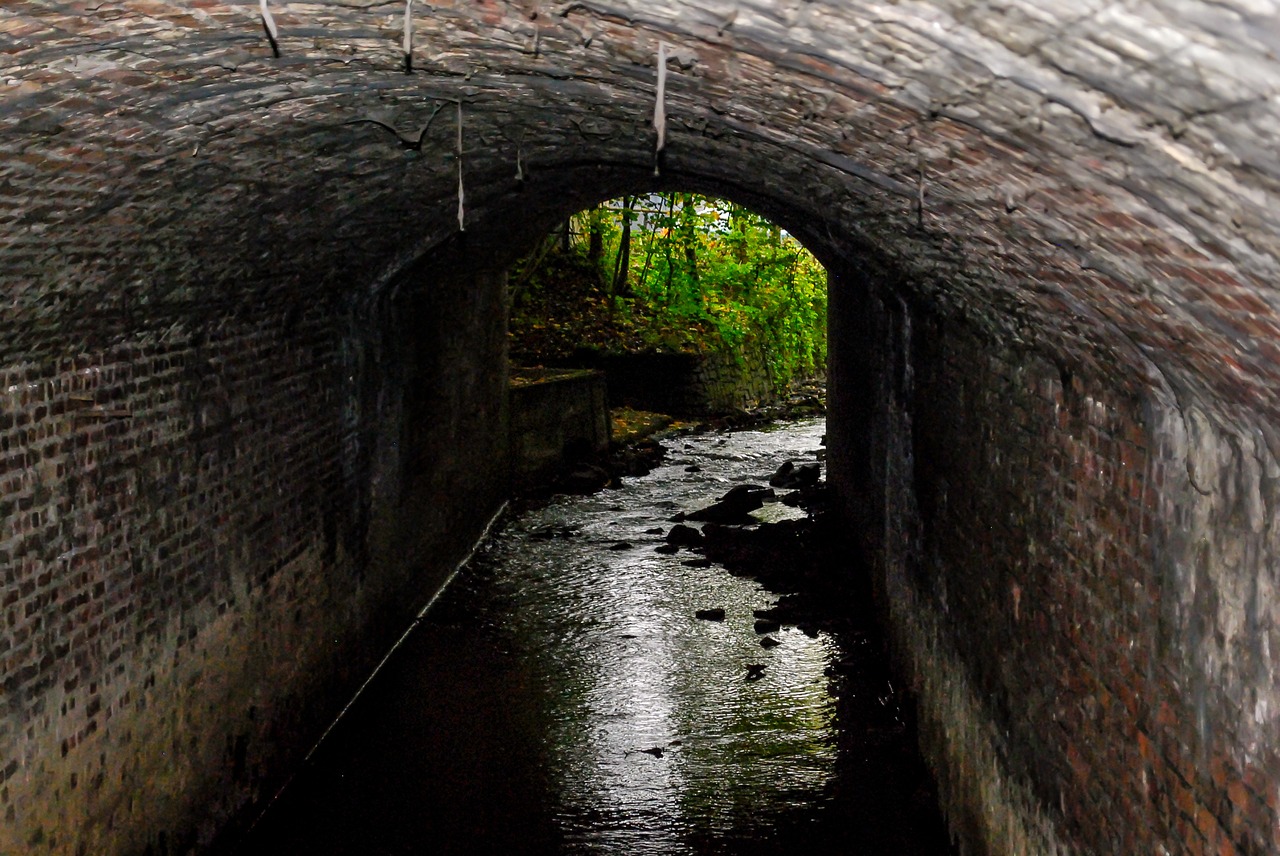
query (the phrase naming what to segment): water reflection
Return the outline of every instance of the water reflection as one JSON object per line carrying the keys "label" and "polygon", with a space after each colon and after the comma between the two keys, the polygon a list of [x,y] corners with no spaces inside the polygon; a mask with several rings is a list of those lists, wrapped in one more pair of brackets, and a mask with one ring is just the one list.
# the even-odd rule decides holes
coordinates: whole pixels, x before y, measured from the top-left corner
{"label": "water reflection", "polygon": [[[732,482],[766,479],[782,457],[812,458],[819,445],[823,424],[814,420],[787,432],[755,432],[688,439],[668,464],[647,478],[585,500],[565,500],[529,516],[501,538],[485,559],[510,567],[523,604],[518,636],[536,645],[553,639],[553,650],[535,651],[545,687],[549,780],[568,849],[598,852],[682,854],[695,852],[692,839],[726,838],[745,833],[761,804],[784,794],[791,803],[819,800],[834,770],[834,705],[824,672],[836,655],[833,640],[792,631],[777,635],[781,645],[766,651],[753,628],[753,609],[770,606],[774,599],[756,584],[727,575],[723,569],[688,567],[688,555],[655,554],[674,507],[691,509],[716,500]],[[549,531],[569,519],[578,527],[576,536],[545,541],[532,556],[526,547],[529,533]],[[723,622],[695,619],[700,608],[724,608]],[[761,679],[747,681],[749,664],[765,665]],[[685,472],[692,460],[702,471]]]}
{"label": "water reflection", "polygon": [[[632,854],[749,853],[769,842],[812,842],[780,831],[820,821],[823,807],[838,793],[837,710],[827,670],[847,654],[842,642],[822,633],[812,637],[788,627],[771,634],[781,645],[763,648],[751,613],[777,600],[757,584],[714,567],[691,567],[691,554],[656,554],[674,510],[700,507],[717,499],[731,484],[765,480],[782,460],[814,460],[825,424],[815,419],[785,429],[686,438],[655,473],[593,497],[560,499],[511,524],[485,547],[319,753],[315,766],[297,781],[256,832],[245,853],[575,853]],[[697,609],[724,608],[724,621],[698,620]]]}

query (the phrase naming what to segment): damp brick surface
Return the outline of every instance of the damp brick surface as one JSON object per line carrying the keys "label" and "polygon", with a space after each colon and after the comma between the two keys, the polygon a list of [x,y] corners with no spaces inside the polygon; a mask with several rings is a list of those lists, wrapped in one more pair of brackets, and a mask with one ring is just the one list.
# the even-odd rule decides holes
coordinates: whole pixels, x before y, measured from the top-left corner
{"label": "damp brick surface", "polygon": [[[1271,594],[1278,580],[1271,532],[1277,508],[1276,463],[1256,434],[1141,387],[1117,389],[1030,353],[1013,350],[890,300],[871,298],[861,307],[878,316],[879,358],[871,371],[878,404],[869,449],[872,490],[883,526],[868,551],[900,659],[921,700],[922,739],[935,767],[953,829],[972,852],[1099,853],[1269,853],[1277,850],[1277,754],[1272,740],[1277,694],[1271,657],[1279,615]],[[835,450],[832,474],[850,468]],[[846,431],[836,410],[833,439]]]}
{"label": "damp brick surface", "polygon": [[17,0],[0,5],[0,753],[0,851],[43,853],[177,852],[206,844],[273,785],[499,500],[506,442],[500,270],[572,213],[606,198],[670,188],[726,196],[776,220],[835,271],[831,390],[833,473],[881,568],[883,599],[921,670],[960,668],[924,708],[962,717],[967,731],[934,743],[939,766],[955,751],[986,765],[974,791],[1023,813],[1028,836],[997,838],[980,807],[956,822],[973,841],[1058,841],[1081,852],[1278,853],[1275,636],[1280,375],[1280,107],[1279,10],[1268,0],[795,2],[791,0],[416,3],[400,5],[268,2],[276,35],[267,39],[258,3]]}

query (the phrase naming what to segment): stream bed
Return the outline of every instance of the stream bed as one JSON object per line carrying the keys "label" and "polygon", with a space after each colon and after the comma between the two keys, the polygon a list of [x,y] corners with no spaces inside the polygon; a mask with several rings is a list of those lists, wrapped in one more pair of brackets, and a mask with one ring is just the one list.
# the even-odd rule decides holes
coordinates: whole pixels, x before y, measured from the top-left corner
{"label": "stream bed", "polygon": [[[816,625],[757,626],[756,612],[776,606],[780,595],[687,549],[663,553],[673,516],[709,505],[738,483],[764,484],[782,461],[816,461],[826,423],[814,418],[760,429],[672,438],[665,461],[651,473],[589,496],[560,497],[513,517],[484,544],[243,843],[241,854],[387,854],[947,854],[951,852],[929,777],[915,750],[909,699],[895,685],[864,603],[834,604],[849,619]],[[805,517],[782,503],[767,503],[756,515],[768,521]],[[819,574],[854,575],[832,553]],[[724,610],[721,620],[696,617],[699,610]]]}

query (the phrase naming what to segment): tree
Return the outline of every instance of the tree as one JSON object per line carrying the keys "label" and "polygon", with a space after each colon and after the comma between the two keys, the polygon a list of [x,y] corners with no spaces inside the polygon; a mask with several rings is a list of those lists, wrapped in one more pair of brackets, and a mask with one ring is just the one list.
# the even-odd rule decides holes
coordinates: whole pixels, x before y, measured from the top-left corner
{"label": "tree", "polygon": [[635,197],[629,196],[623,198],[620,220],[620,229],[619,248],[616,254],[611,289],[611,294],[620,296],[629,295],[628,281],[630,273],[632,225],[634,218]]}
{"label": "tree", "polygon": [[580,344],[621,349],[649,348],[734,351],[745,346],[764,348],[778,383],[826,368],[826,274],[815,258],[779,226],[734,203],[692,194],[668,194],[622,197],[574,217],[576,244],[569,224],[542,246],[542,251],[517,267],[512,283],[519,286],[520,301],[513,296],[512,330],[531,330],[567,353]]}
{"label": "tree", "polygon": [[587,224],[589,241],[588,246],[588,259],[595,264],[599,264],[604,252],[604,222],[606,214],[602,207],[598,206],[588,211]]}

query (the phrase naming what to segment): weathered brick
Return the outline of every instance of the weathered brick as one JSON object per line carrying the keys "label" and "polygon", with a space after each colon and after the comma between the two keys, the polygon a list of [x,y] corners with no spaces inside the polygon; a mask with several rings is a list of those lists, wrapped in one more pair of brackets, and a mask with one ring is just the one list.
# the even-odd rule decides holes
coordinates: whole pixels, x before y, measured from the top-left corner
{"label": "weathered brick", "polygon": [[[53,389],[83,387],[89,378],[99,405],[128,408],[135,418],[105,425],[71,420],[55,407],[33,410],[30,426],[5,431],[21,447],[42,436],[61,438],[40,455],[75,476],[67,481],[6,482],[6,526],[19,540],[4,550],[6,625],[2,665],[8,716],[0,726],[4,749],[15,747],[58,776],[31,778],[7,800],[11,821],[0,834],[27,837],[37,828],[70,830],[50,852],[141,852],[158,829],[192,829],[199,819],[164,784],[175,755],[217,780],[219,765],[202,763],[200,746],[171,743],[198,722],[214,736],[222,729],[243,729],[244,698],[311,695],[321,709],[351,691],[329,664],[305,677],[284,650],[350,657],[370,665],[389,634],[438,579],[395,560],[401,550],[373,541],[364,520],[376,503],[361,485],[373,460],[361,438],[388,428],[398,441],[403,412],[367,411],[352,424],[342,414],[362,392],[348,378],[335,341],[347,334],[332,316],[313,310],[283,340],[270,312],[249,320],[202,315],[215,332],[194,339],[164,338],[164,364],[226,352],[217,382],[170,373],[131,386],[125,379],[146,377],[149,364],[117,372],[121,353],[103,351],[22,371],[25,382]],[[501,369],[456,405],[466,411],[415,412],[423,442],[457,443],[430,426],[464,424],[471,444],[436,463],[437,477],[449,477],[483,509],[495,503],[507,476],[493,445],[504,443],[494,402],[502,401]],[[419,381],[471,360],[491,367],[502,353],[501,313],[469,313],[461,321],[451,305],[430,309],[437,334],[412,348],[389,327],[361,334],[380,337],[384,359],[393,346]],[[352,543],[365,543],[365,557],[319,559],[322,514],[315,507],[348,509],[336,521]],[[341,584],[377,555],[385,601],[353,595]],[[318,726],[313,706],[295,705],[253,728],[305,732]],[[129,795],[129,815],[96,819],[82,793],[114,789]],[[467,528],[446,531],[420,521],[410,528],[448,557],[466,546]],[[196,433],[191,415],[211,401],[235,414],[270,414],[270,419],[225,419],[216,432]],[[255,768],[280,771],[301,745],[255,741]],[[56,787],[81,771],[88,758],[124,772],[116,779],[93,773],[76,788]],[[327,580],[343,589],[353,612],[329,612],[317,587]],[[226,803],[210,806],[205,816],[225,818],[246,807],[228,786]],[[484,279],[487,305],[501,304],[502,281]],[[441,300],[473,286],[468,279],[450,288],[434,283]],[[144,334],[122,354],[161,346]],[[348,642],[337,648],[306,641],[316,634]],[[465,466],[482,475],[463,486],[456,472]],[[397,391],[393,400],[414,404],[421,391]],[[350,615],[382,616],[371,630]],[[277,613],[306,621],[262,620]],[[361,382],[383,383],[375,372]],[[369,347],[353,338],[347,348]],[[283,628],[302,636],[288,641]],[[309,359],[293,358],[301,346]]]}
{"label": "weathered brick", "polygon": [[[1265,3],[1137,4],[936,1],[907,4],[622,1],[544,8],[511,2],[417,4],[415,74],[402,74],[397,31],[379,5],[274,3],[284,57],[274,60],[250,6],[205,0],[89,10],[68,2],[8,2],[0,10],[0,49],[5,55],[0,133],[0,373],[0,538],[24,580],[102,533],[77,520],[70,535],[47,526],[28,471],[51,461],[84,478],[72,490],[90,519],[122,530],[100,559],[104,581],[132,584],[117,662],[161,641],[180,614],[223,602],[227,582],[209,570],[242,562],[247,580],[271,584],[325,534],[307,517],[350,519],[369,413],[338,348],[359,339],[397,270],[429,249],[499,268],[549,226],[602,196],[688,183],[760,206],[832,261],[853,260],[884,275],[910,308],[947,321],[920,355],[920,388],[937,397],[951,425],[918,423],[920,443],[946,448],[947,466],[924,474],[930,545],[951,562],[991,568],[993,580],[967,574],[946,584],[953,642],[992,654],[970,677],[995,694],[1016,771],[1036,767],[1015,690],[1052,691],[1057,668],[1072,712],[1090,670],[1098,686],[1124,686],[1166,721],[1143,723],[1161,758],[1210,757],[1255,745],[1275,714],[1245,709],[1251,689],[1269,690],[1257,636],[1274,616],[1214,611],[1190,593],[1221,592],[1220,605],[1260,602],[1275,588],[1255,521],[1276,503],[1249,460],[1269,459],[1280,408],[1275,282],[1280,281],[1280,183],[1273,11]],[[456,139],[445,110],[412,152],[382,127],[350,120],[376,114],[408,134],[451,99],[464,108],[465,241],[458,235]],[[667,148],[654,174],[654,57],[659,41],[672,45]],[[48,824],[21,819],[34,798],[16,793],[5,812],[19,848]],[[131,419],[78,418],[64,397],[73,391],[130,412]],[[1231,837],[1239,844],[1275,827],[1270,795]],[[39,632],[25,600],[5,612],[15,647]],[[1186,483],[1188,455],[1221,475],[1210,500]],[[1275,791],[1277,760],[1265,749],[1247,780],[1259,795]],[[264,498],[245,483],[290,495],[264,511],[281,525],[250,537]],[[1118,580],[1141,579],[1147,603],[1130,622]],[[234,413],[290,413],[269,425],[214,420],[229,405]],[[1008,620],[1007,581],[1019,579],[1027,623]],[[1204,835],[1155,817],[1150,840],[1185,833],[1205,847]],[[1071,827],[1109,850],[1115,848],[1103,821]],[[1104,788],[1106,751],[1079,743]],[[1105,802],[1087,792],[1067,812],[1082,819]],[[995,665],[1002,650],[1028,656],[1006,676]],[[1048,636],[1044,652],[1020,642],[1024,626]],[[1132,672],[1120,672],[1125,631],[1135,646]],[[1215,427],[1188,440],[1198,407]],[[1056,591],[1071,591],[1069,610],[1048,611]],[[900,421],[889,460],[914,429]],[[129,443],[157,469],[126,462]],[[1203,707],[1213,719],[1209,738],[1195,724]],[[147,472],[135,493],[117,476]],[[1142,471],[1141,482],[1118,479],[1117,468]],[[1133,444],[1120,453],[1097,430]]]}

